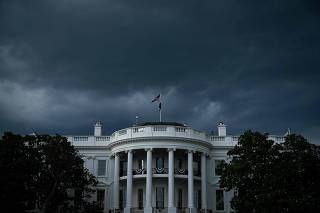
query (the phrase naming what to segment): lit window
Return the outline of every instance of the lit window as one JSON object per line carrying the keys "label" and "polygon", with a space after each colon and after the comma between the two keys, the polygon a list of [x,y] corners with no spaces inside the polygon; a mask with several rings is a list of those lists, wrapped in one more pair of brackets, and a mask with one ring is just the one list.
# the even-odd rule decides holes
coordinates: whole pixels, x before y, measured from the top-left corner
{"label": "lit window", "polygon": [[216,210],[224,210],[224,197],[223,190],[216,190]]}
{"label": "lit window", "polygon": [[106,160],[98,160],[98,176],[105,176],[106,174]]}

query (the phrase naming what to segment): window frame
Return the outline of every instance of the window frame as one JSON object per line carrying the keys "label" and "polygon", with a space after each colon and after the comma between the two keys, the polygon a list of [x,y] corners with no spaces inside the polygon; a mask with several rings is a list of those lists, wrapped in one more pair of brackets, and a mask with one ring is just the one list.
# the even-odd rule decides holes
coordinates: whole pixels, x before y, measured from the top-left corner
{"label": "window frame", "polygon": [[[107,160],[105,159],[98,159],[97,162],[97,176],[100,177],[105,177],[107,173],[107,168],[106,170],[107,164]],[[100,166],[99,162],[104,162],[104,167],[101,167]],[[102,168],[103,168],[104,174],[101,174],[100,172]]]}

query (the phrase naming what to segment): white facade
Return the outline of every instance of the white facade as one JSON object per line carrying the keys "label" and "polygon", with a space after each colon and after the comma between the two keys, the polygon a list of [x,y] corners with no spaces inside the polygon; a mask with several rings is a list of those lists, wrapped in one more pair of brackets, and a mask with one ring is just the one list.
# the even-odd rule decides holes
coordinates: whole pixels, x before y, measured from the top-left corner
{"label": "white facade", "polygon": [[[170,213],[183,212],[232,212],[230,201],[232,197],[232,192],[225,192],[219,188],[219,171],[216,167],[223,160],[228,160],[227,151],[234,147],[238,141],[238,137],[227,135],[226,125],[219,123],[217,136],[207,134],[178,123],[168,122],[151,122],[117,131],[110,136],[102,136],[102,124],[98,121],[94,128],[94,136],[67,136],[69,141],[77,148],[85,161],[85,166],[99,179],[98,190],[93,199],[99,203],[105,212],[118,211],[126,213],[133,212],[166,212]],[[276,142],[285,141],[283,136],[268,136]]]}

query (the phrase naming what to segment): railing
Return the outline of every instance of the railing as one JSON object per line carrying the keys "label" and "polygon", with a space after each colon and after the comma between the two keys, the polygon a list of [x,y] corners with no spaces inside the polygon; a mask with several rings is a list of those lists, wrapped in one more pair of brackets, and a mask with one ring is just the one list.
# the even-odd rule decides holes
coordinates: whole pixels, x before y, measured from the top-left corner
{"label": "railing", "polygon": [[88,136],[77,136],[73,137],[73,140],[76,141],[88,141]]}
{"label": "railing", "polygon": [[168,213],[168,208],[166,207],[157,207],[153,208],[153,213]]}
{"label": "railing", "polygon": [[153,131],[167,131],[167,127],[163,126],[155,126],[154,128],[153,126]]}
{"label": "railing", "polygon": [[[152,168],[152,174],[168,174],[168,168]],[[175,168],[174,170],[174,174],[179,175],[188,175],[188,170],[184,168]],[[141,169],[133,169],[132,172],[133,175],[142,175],[147,174],[147,172],[145,168]],[[127,170],[125,169],[121,170],[120,168],[120,177],[123,176],[127,176]],[[201,176],[201,170],[194,170],[193,172],[194,176]]]}
{"label": "railing", "polygon": [[153,168],[153,174],[168,174],[168,168]]}
{"label": "railing", "polygon": [[131,213],[143,213],[144,211],[144,207],[135,207],[131,208]]}
{"label": "railing", "polygon": [[187,175],[188,174],[188,170],[183,168],[176,168],[174,172],[176,174],[183,175]]}
{"label": "railing", "polygon": [[146,174],[146,172],[144,168],[139,168],[141,169],[134,169],[133,171],[133,175],[139,175]]}
{"label": "railing", "polygon": [[99,141],[110,141],[110,137],[108,136],[98,136],[94,138],[96,139],[94,140]]}
{"label": "railing", "polygon": [[176,212],[179,213],[186,213],[187,207],[179,207],[179,206],[176,208]]}

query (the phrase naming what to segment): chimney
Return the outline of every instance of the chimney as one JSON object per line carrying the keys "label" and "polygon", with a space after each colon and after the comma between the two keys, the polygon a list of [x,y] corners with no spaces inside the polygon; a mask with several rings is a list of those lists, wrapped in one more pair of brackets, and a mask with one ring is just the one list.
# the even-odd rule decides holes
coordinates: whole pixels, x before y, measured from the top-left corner
{"label": "chimney", "polygon": [[226,126],[223,122],[219,122],[218,127],[217,125],[218,131],[218,136],[226,136],[226,130],[227,124]]}
{"label": "chimney", "polygon": [[97,121],[95,125],[94,126],[94,136],[101,136],[102,134],[102,125],[100,121]]}

